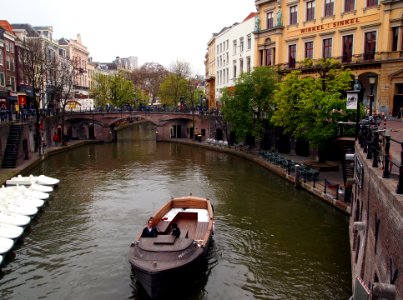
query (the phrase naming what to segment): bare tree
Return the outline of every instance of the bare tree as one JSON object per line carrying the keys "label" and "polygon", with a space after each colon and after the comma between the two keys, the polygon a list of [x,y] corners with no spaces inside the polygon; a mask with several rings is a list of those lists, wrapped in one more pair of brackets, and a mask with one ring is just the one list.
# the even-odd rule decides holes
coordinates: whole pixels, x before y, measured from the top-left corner
{"label": "bare tree", "polygon": [[35,131],[35,151],[39,151],[41,143],[40,128],[42,119],[46,116],[40,114],[41,102],[43,105],[43,96],[47,80],[51,76],[50,72],[55,69],[56,63],[55,55],[51,51],[47,51],[47,45],[46,41],[40,38],[29,38],[24,41],[21,58],[23,73],[30,83],[31,83],[34,94],[34,100],[33,102],[36,114]]}
{"label": "bare tree", "polygon": [[58,105],[57,106],[61,108],[61,139],[62,145],[66,145],[64,130],[65,124],[65,112],[66,106],[71,98],[74,92],[73,86],[75,78],[79,72],[76,64],[65,57],[59,56],[57,61],[56,74],[54,82],[53,82],[55,94],[55,98]]}
{"label": "bare tree", "polygon": [[147,93],[152,95],[153,103],[158,94],[160,86],[167,74],[167,70],[161,65],[157,63],[152,62],[148,62],[141,66],[141,68],[132,71],[131,76],[131,80],[132,80],[136,90],[141,89]]}

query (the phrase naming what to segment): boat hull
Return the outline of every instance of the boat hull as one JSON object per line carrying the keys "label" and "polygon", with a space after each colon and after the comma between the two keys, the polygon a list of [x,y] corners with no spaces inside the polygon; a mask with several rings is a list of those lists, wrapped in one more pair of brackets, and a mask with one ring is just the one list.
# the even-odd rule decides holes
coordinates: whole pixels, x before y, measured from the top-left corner
{"label": "boat hull", "polygon": [[[181,264],[174,263],[175,267],[163,269],[164,270],[155,270],[152,266],[153,261],[150,263],[150,267],[146,268],[137,264],[135,258],[133,261],[133,252],[129,253],[129,260],[136,277],[150,298],[156,298],[162,294],[177,290],[182,288],[183,283],[195,269],[196,265],[200,263],[205,256],[207,249],[202,248],[198,248],[190,257]],[[156,262],[157,266],[161,262]]]}
{"label": "boat hull", "polygon": [[[140,233],[132,244],[129,251],[129,261],[137,279],[151,298],[154,298],[174,288],[183,288],[176,286],[178,282],[182,284],[186,278],[186,274],[189,269],[193,273],[195,265],[200,262],[207,252],[213,232],[213,209],[208,199],[191,196],[183,197],[173,198],[162,206],[153,216],[152,220],[159,233],[157,237],[141,237]],[[179,236],[171,235],[174,223],[180,230]]]}

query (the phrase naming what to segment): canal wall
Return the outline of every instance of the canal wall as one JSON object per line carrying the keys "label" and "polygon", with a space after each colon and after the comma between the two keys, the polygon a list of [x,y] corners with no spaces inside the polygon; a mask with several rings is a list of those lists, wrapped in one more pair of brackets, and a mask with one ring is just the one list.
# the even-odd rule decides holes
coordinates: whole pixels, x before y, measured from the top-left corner
{"label": "canal wall", "polygon": [[[403,195],[395,193],[398,181],[396,177],[387,179],[383,178],[383,168],[372,168],[372,160],[366,159],[366,155],[360,147],[356,146],[355,163],[355,180],[349,230],[351,251],[351,259],[354,295],[365,294],[374,297],[369,299],[403,299]],[[354,297],[354,300],[358,300],[363,298]]]}
{"label": "canal wall", "polygon": [[[253,162],[257,164],[288,181],[298,188],[300,188],[314,195],[324,202],[335,207],[339,210],[348,215],[350,215],[350,206],[336,195],[336,191],[332,191],[329,187],[325,187],[323,181],[318,181],[314,183],[310,181],[305,182],[299,179],[297,183],[294,174],[288,174],[287,171],[279,166],[272,163],[253,152],[249,151],[243,151],[227,147],[229,146],[218,146],[210,145],[204,142],[197,142],[186,139],[160,139],[159,142],[165,142],[185,144],[204,148],[237,156]],[[328,180],[335,182],[334,172],[326,172],[328,173]],[[295,162],[299,162],[298,157],[294,157]],[[322,174],[325,180],[327,176]]]}

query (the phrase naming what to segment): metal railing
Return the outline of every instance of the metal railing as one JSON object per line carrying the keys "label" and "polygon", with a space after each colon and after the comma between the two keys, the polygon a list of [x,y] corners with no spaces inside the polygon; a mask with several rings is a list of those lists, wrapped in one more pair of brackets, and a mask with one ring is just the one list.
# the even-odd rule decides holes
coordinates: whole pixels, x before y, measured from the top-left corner
{"label": "metal railing", "polygon": [[[340,62],[342,66],[351,67],[357,65],[370,64],[384,62],[399,60],[403,60],[403,51],[394,51],[392,52],[376,52],[356,54],[348,56],[331,57],[332,60]],[[303,70],[301,71],[315,70],[316,63],[322,59],[309,59],[302,61],[297,61],[291,65],[288,63],[280,64],[276,65],[280,72],[289,72],[293,70]]]}
{"label": "metal railing", "polygon": [[[367,154],[366,158],[372,160],[372,167],[377,168],[381,165],[383,169],[383,178],[391,178],[392,169],[394,165],[398,170],[397,177],[398,175],[398,181],[396,191],[397,194],[403,194],[403,141],[399,141],[391,137],[389,129],[379,129],[379,125],[381,121],[379,118],[368,117],[360,122],[360,129],[358,139],[360,145],[363,149],[363,152]],[[400,146],[400,159],[391,159],[391,143],[395,143]]]}

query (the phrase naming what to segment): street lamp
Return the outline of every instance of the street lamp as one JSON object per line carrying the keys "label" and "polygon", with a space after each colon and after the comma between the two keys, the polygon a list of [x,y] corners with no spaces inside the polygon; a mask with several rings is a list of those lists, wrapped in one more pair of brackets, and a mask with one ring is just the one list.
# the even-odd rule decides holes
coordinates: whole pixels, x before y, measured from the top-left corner
{"label": "street lamp", "polygon": [[359,127],[360,109],[360,97],[361,85],[357,77],[353,86],[353,88],[355,93],[357,93],[357,99],[356,116],[356,123],[355,136],[355,140],[357,140],[358,136]]}
{"label": "street lamp", "polygon": [[368,75],[368,78],[370,86],[370,105],[369,116],[372,116],[372,107],[374,99],[374,95],[373,92],[374,87],[377,77],[377,75],[373,73],[372,73]]}

